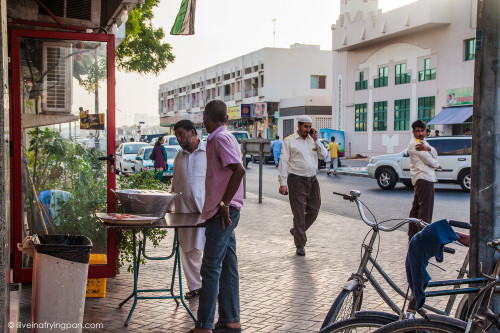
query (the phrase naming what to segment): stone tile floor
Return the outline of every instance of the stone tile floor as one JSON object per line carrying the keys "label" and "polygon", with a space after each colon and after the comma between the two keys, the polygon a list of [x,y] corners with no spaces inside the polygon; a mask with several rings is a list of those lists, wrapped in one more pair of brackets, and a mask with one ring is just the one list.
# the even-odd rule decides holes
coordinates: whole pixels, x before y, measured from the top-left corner
{"label": "stone tile floor", "polygon": [[[361,244],[370,229],[361,221],[337,215],[332,212],[321,212],[317,220],[308,232],[308,241],[305,258],[296,256],[292,237],[288,231],[293,221],[289,203],[265,197],[260,205],[255,194],[247,194],[239,225],[236,230],[240,280],[241,320],[244,332],[317,332],[328,310],[342,286],[359,265]],[[183,306],[176,307],[173,300],[139,300],[128,327],[122,326],[131,307],[132,301],[117,309],[118,304],[129,295],[133,285],[132,275],[124,272],[113,279],[107,279],[106,298],[86,298],[84,323],[103,323],[104,327],[98,330],[106,332],[186,332],[195,326]],[[398,231],[381,234],[380,249],[377,259],[397,284],[406,290],[404,263],[407,247],[406,233]],[[149,262],[141,268],[139,288],[164,286],[170,279],[172,261],[162,262]],[[465,248],[458,248],[455,255],[445,254],[446,273],[430,265],[429,272],[433,279],[453,278],[465,255]],[[369,285],[365,291],[362,309],[391,311]],[[446,299],[430,299],[427,303],[444,308]],[[171,242],[169,237],[162,247],[153,251],[159,254],[166,253]],[[192,311],[196,315],[198,299],[188,302]],[[390,294],[402,307],[402,298],[398,297],[391,290]],[[348,202],[341,203],[356,209],[355,205]],[[93,332],[97,329],[84,329],[84,332]],[[383,286],[389,288],[379,279]]]}

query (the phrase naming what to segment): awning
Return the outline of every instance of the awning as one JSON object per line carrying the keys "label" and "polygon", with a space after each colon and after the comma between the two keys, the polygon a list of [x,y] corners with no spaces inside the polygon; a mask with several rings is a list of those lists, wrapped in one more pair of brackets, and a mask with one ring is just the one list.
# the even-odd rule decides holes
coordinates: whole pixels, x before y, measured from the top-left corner
{"label": "awning", "polygon": [[441,124],[439,125],[448,124],[461,124],[467,120],[468,118],[472,116],[473,112],[473,106],[467,106],[465,107],[448,107],[444,108],[438,115],[428,122],[428,125],[432,125]]}

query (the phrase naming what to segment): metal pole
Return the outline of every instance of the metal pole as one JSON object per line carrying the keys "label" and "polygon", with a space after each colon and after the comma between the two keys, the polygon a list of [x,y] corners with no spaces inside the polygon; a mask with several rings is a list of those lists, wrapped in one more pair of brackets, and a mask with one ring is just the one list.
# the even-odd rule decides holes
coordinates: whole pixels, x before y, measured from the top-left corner
{"label": "metal pole", "polygon": [[264,158],[263,153],[263,142],[260,142],[259,147],[259,201],[257,202],[262,203],[262,182],[263,158]]}
{"label": "metal pole", "polygon": [[[243,166],[245,169],[245,170],[247,169],[246,160],[246,142],[242,142],[242,150],[243,148],[242,156],[242,160]],[[245,174],[243,178],[243,198],[246,199],[246,171]]]}
{"label": "metal pole", "polygon": [[[485,273],[492,274],[488,270],[493,260],[494,250],[487,246],[486,242],[500,237],[500,188],[497,183],[500,178],[500,106],[498,102],[500,98],[499,44],[500,26],[500,5],[498,1],[484,0],[478,0],[476,38],[475,70],[474,85],[473,141],[471,177],[472,181],[470,207],[472,228],[471,233],[470,260],[470,272],[473,277],[479,277],[481,264]],[[496,314],[500,309],[500,299],[496,298],[492,303],[492,309]]]}

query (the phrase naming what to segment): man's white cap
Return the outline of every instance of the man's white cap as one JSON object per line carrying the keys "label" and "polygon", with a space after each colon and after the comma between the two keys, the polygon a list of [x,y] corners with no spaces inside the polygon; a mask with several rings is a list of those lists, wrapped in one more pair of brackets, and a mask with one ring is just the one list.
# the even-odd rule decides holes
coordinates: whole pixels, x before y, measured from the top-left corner
{"label": "man's white cap", "polygon": [[312,123],[312,119],[309,116],[303,115],[298,118],[298,122],[305,123]]}

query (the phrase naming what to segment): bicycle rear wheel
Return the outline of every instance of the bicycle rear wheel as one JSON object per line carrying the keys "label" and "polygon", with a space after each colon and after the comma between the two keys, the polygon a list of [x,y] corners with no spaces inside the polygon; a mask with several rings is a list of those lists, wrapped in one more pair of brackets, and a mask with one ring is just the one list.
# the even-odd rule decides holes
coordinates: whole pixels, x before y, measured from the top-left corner
{"label": "bicycle rear wheel", "polygon": [[394,322],[386,325],[373,332],[376,333],[411,333],[415,332],[436,333],[464,333],[466,326],[466,322],[451,317],[436,315],[428,315],[429,319],[413,319]]}
{"label": "bicycle rear wheel", "polygon": [[352,290],[347,289],[343,289],[337,297],[331,307],[322,325],[322,329],[328,326],[337,321],[346,319],[353,318],[356,311],[358,311],[361,307],[363,295],[362,287],[359,285]]}
{"label": "bicycle rear wheel", "polygon": [[373,311],[361,311],[355,313],[355,317],[353,318],[338,321],[322,329],[319,333],[329,333],[352,332],[373,332],[377,329],[394,321],[398,320],[398,316],[388,313]]}

